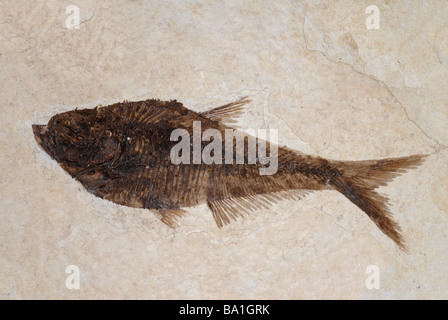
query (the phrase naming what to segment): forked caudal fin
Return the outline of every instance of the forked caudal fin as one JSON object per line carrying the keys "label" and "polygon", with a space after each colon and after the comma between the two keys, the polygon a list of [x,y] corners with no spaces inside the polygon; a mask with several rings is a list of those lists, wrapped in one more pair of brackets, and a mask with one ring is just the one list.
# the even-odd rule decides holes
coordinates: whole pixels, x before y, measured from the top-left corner
{"label": "forked caudal fin", "polygon": [[426,155],[414,155],[407,157],[395,158],[376,160],[345,162],[336,163],[336,167],[341,174],[331,181],[332,186],[367,214],[372,221],[379,227],[381,231],[392,239],[402,250],[407,252],[408,250],[401,234],[401,229],[395,220],[394,221],[388,207],[388,198],[377,193],[374,189],[385,185],[393,179],[410,169],[417,167],[422,163]]}

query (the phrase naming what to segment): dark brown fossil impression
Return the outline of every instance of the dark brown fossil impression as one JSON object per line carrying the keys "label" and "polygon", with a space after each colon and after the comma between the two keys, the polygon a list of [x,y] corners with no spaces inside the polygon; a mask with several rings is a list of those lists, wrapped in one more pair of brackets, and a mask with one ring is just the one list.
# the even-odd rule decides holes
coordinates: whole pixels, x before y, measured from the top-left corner
{"label": "dark brown fossil impression", "polygon": [[[81,183],[88,191],[101,198],[126,206],[158,210],[167,225],[174,227],[176,219],[186,213],[185,208],[206,202],[218,226],[223,226],[239,216],[283,199],[299,199],[307,193],[318,190],[336,190],[367,214],[374,223],[402,249],[407,250],[399,226],[393,219],[387,205],[388,199],[374,190],[409,169],[414,168],[422,163],[424,155],[414,155],[405,157],[360,161],[337,161],[311,156],[283,147],[277,147],[262,139],[246,137],[242,148],[235,139],[220,139],[219,134],[224,137],[233,118],[240,113],[249,100],[243,98],[235,102],[200,113],[188,109],[180,102],[152,100],[117,103],[109,106],[70,111],[54,115],[46,125],[33,125],[34,134],[37,142],[62,168]],[[194,154],[182,154],[184,162],[174,163],[172,150],[180,141],[171,139],[172,131],[182,129],[194,138],[195,123],[199,123],[201,135],[208,129],[215,129],[213,139],[200,139],[197,146],[202,153],[211,142],[222,147],[213,150],[214,162],[195,161]],[[267,166],[259,161],[250,161],[251,156],[246,147],[249,139],[265,144],[266,153],[275,151],[276,169],[274,174],[260,174],[260,170]],[[216,151],[219,149],[227,151],[230,146],[230,161]],[[242,155],[243,163],[237,163],[238,151]]]}

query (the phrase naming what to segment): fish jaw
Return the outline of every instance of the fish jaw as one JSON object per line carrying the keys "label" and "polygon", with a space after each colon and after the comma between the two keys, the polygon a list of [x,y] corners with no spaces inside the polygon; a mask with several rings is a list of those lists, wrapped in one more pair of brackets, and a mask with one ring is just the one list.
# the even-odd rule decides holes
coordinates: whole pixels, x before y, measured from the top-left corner
{"label": "fish jaw", "polygon": [[48,141],[47,132],[47,125],[41,125],[33,124],[32,127],[35,139],[39,146],[48,154],[52,157],[53,157],[52,153],[48,146],[47,139]]}
{"label": "fish jaw", "polygon": [[47,126],[45,125],[41,125],[33,124],[32,127],[34,135],[36,140],[39,145],[42,145],[42,139],[45,133]]}

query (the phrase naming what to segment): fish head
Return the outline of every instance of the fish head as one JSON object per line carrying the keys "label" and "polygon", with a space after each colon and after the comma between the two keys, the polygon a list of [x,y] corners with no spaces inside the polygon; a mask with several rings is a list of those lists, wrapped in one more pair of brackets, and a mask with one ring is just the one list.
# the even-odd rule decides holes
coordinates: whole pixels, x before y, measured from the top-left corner
{"label": "fish head", "polygon": [[120,146],[120,141],[112,133],[109,129],[106,122],[101,119],[98,114],[97,108],[93,109],[74,110],[58,114],[52,117],[47,125],[32,125],[34,135],[37,142],[42,148],[46,152],[71,174],[75,174],[81,170],[91,168],[108,162],[115,158],[119,152]]}

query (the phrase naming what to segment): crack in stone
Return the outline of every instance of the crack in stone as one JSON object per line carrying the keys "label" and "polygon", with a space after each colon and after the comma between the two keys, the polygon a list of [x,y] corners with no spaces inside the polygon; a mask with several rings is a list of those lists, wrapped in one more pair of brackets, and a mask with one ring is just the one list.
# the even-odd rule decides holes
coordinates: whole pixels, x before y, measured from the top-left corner
{"label": "crack in stone", "polygon": [[[347,66],[354,72],[363,76],[366,76],[375,81],[383,86],[388,92],[397,102],[400,107],[403,111],[408,121],[414,124],[422,134],[430,140],[434,142],[440,148],[444,148],[445,150],[448,146],[441,143],[436,139],[427,134],[425,130],[414,120],[408,114],[407,110],[401,102],[395,95],[388,85],[383,81],[370,74],[356,70],[353,66],[345,62],[341,61],[336,61],[332,59],[325,53],[317,49],[310,49],[308,46],[308,41],[307,36],[305,31],[305,27],[307,12],[306,14],[306,10],[303,19],[302,28],[302,32],[305,44],[305,49],[310,52],[314,52],[320,54],[329,61],[336,64],[341,64]],[[364,65],[364,63],[360,58],[360,60]]]}
{"label": "crack in stone", "polygon": [[323,209],[323,208],[324,207],[320,208],[314,206],[313,208],[324,213],[329,216],[330,216],[334,224],[336,225],[348,233],[353,234],[353,231],[351,230],[346,229],[346,228],[339,224],[335,221],[333,216],[328,212]]}
{"label": "crack in stone", "polygon": [[317,154],[316,150],[311,146],[309,142],[305,141],[299,137],[297,135],[290,125],[287,124],[285,120],[278,116],[276,114],[269,111],[269,108],[267,108],[269,114],[273,116],[283,123],[286,127],[288,127],[293,134],[301,143],[305,144],[312,150]]}
{"label": "crack in stone", "polygon": [[279,225],[285,222],[294,216],[299,212],[295,211],[294,212],[286,217],[273,222],[264,224],[254,229],[248,231],[247,233],[240,236],[235,235],[235,236],[230,237],[226,240],[221,240],[217,237],[213,236],[210,232],[206,231],[193,231],[186,234],[186,236],[188,236],[196,234],[204,234],[211,239],[209,240],[220,245],[225,245],[231,243],[235,241],[240,241],[248,238],[252,235],[259,231],[267,228],[273,226]]}
{"label": "crack in stone", "polygon": [[93,20],[91,19],[95,16],[95,12],[94,11],[90,17],[86,19],[81,21],[79,24],[80,27],[82,24],[85,24],[91,20]]}

